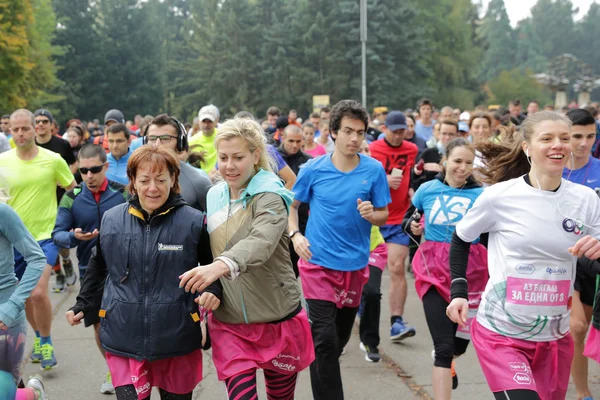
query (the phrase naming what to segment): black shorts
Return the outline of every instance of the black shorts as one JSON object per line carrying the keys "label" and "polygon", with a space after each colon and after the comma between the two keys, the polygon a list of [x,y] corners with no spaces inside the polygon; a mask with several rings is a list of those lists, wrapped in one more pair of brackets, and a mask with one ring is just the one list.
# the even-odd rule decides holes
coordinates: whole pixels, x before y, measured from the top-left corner
{"label": "black shorts", "polygon": [[574,289],[580,293],[580,298],[583,304],[593,307],[596,290],[596,280],[597,274],[592,272],[586,271],[582,271],[578,269],[576,273],[576,276],[574,284]]}
{"label": "black shorts", "polygon": [[99,311],[101,311],[99,309],[95,309],[84,314],[84,326],[87,327],[100,323]]}

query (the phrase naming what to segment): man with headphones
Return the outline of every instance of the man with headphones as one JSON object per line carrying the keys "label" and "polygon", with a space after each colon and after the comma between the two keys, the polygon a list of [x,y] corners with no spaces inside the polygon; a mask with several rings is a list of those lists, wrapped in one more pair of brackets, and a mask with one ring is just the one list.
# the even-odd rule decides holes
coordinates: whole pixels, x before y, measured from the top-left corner
{"label": "man with headphones", "polygon": [[[186,130],[182,123],[166,114],[162,114],[155,117],[147,127],[144,136],[144,143],[156,146],[162,146],[175,152],[178,157],[183,153],[188,151],[189,147]],[[180,171],[179,182],[181,194],[188,205],[202,212],[206,212],[206,195],[211,185],[210,179],[196,170],[185,162],[180,160]]]}

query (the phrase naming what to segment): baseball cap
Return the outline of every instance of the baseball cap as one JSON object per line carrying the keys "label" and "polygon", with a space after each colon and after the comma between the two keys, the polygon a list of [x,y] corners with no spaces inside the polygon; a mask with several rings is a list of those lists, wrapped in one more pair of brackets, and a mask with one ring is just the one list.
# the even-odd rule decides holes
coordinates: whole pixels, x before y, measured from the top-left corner
{"label": "baseball cap", "polygon": [[110,109],[105,115],[104,120],[104,124],[106,124],[110,121],[113,121],[119,123],[125,123],[125,119],[123,114],[120,110],[116,109]]}
{"label": "baseball cap", "polygon": [[393,131],[400,129],[407,129],[406,117],[402,112],[398,111],[391,111],[386,116],[384,125],[390,130]]}
{"label": "baseball cap", "polygon": [[289,121],[287,116],[281,116],[277,118],[276,123],[275,125],[276,129],[284,129],[289,125]]}
{"label": "baseball cap", "polygon": [[470,113],[466,111],[463,111],[459,116],[459,121],[469,121],[471,117]]}
{"label": "baseball cap", "polygon": [[50,121],[50,122],[54,122],[54,119],[50,111],[49,111],[45,109],[39,109],[35,111],[34,116],[35,117],[39,116],[43,116],[47,117]]}
{"label": "baseball cap", "polygon": [[461,121],[458,124],[458,131],[467,132],[468,134],[469,130],[469,126],[467,122]]}
{"label": "baseball cap", "polygon": [[203,121],[203,120],[207,119],[213,122],[215,122],[219,117],[219,112],[217,107],[211,104],[203,107],[200,109],[198,115],[199,121]]}

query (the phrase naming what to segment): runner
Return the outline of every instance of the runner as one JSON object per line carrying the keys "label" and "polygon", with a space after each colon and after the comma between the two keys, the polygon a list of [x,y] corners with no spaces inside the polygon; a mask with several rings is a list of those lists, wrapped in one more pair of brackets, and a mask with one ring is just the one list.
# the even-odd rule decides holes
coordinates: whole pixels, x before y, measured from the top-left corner
{"label": "runner", "polygon": [[404,136],[407,128],[406,118],[401,111],[392,111],[388,114],[382,127],[384,134],[384,139],[371,142],[370,149],[372,156],[382,164],[386,173],[392,199],[386,224],[380,228],[388,248],[388,265],[390,276],[389,301],[391,318],[390,341],[400,341],[416,334],[416,330],[405,322],[403,318],[404,310],[407,294],[407,288],[405,260],[409,252],[410,239],[402,226],[404,215],[410,204],[409,192],[410,182],[410,172],[414,165],[418,149],[416,145],[404,140]]}
{"label": "runner", "polygon": [[[46,258],[39,245],[28,231],[19,216],[5,203],[9,198],[8,191],[4,184],[5,178],[0,174],[0,242],[0,393],[3,399],[28,400],[46,400],[44,388],[40,377],[36,376],[29,379],[27,388],[17,389],[17,385],[21,378],[21,371],[22,361],[25,350],[26,333],[25,302],[36,286],[44,270],[46,263]],[[13,248],[21,253],[29,266],[19,281],[16,276],[14,268],[14,257]]]}
{"label": "runner", "polygon": [[200,125],[200,132],[196,133],[190,140],[189,145],[201,145],[205,155],[204,157],[205,161],[202,168],[212,179],[216,171],[217,155],[214,143],[217,131],[217,125],[219,121],[219,111],[217,107],[213,105],[208,105],[201,108],[198,114],[198,118]]}
{"label": "runner", "polygon": [[304,142],[303,148],[304,152],[314,158],[318,157],[318,156],[327,154],[325,147],[315,141],[315,127],[309,120],[302,125],[302,131]]}
{"label": "runner", "polygon": [[426,98],[420,99],[417,105],[417,109],[419,113],[419,119],[415,125],[415,131],[417,135],[418,135],[427,141],[430,140],[433,135],[433,127],[436,121],[432,119],[431,115],[433,110],[433,105],[432,101]]}
{"label": "runner", "polygon": [[106,136],[104,140],[108,143],[109,152],[107,158],[108,169],[106,174],[109,179],[123,185],[129,184],[127,173],[127,167],[128,161],[133,151],[129,148],[131,141],[131,137],[129,129],[123,123],[114,123],[106,131]]}
{"label": "runner", "polygon": [[[448,258],[451,238],[457,224],[472,206],[476,198],[482,193],[483,189],[471,176],[475,154],[475,150],[468,140],[460,137],[449,142],[443,164],[443,171],[433,180],[421,185],[412,198],[412,206],[406,213],[406,228],[410,228],[413,234],[419,236],[425,231],[425,242],[420,245],[413,261],[413,269],[417,293],[422,300],[426,318],[434,346],[434,363],[432,375],[434,399],[450,399],[452,390],[459,386],[453,359],[465,353],[469,342],[470,337],[468,329],[457,330],[458,325],[447,318],[445,313],[450,301],[450,272],[448,268]],[[470,250],[469,281],[469,310],[473,316],[476,311],[488,278],[487,267],[487,251],[476,238]],[[421,216],[425,217],[425,227],[421,221]]]}
{"label": "runner", "polygon": [[[591,320],[596,289],[596,274],[578,268],[575,279],[574,286],[573,300],[571,312],[570,331],[574,341],[574,354],[571,372],[578,399],[589,400],[593,397],[588,385],[588,360],[583,354],[585,340]],[[582,108],[569,111],[566,115],[572,122],[571,134],[572,160],[568,163],[563,172],[563,178],[589,187],[600,193],[600,160],[591,157],[591,149],[596,139],[596,124],[592,114]]]}
{"label": "runner", "polygon": [[[188,206],[178,192],[179,162],[169,150],[152,146],[144,146],[134,152],[129,162],[130,192],[133,196],[127,204],[118,205],[105,213],[95,253],[91,258],[77,302],[65,315],[71,325],[78,324],[102,302],[98,315],[101,319],[100,340],[104,349],[118,400],[149,399],[153,385],[159,387],[162,399],[191,400],[193,390],[202,378],[202,335],[197,306],[194,302],[195,295],[184,291],[177,283],[177,277],[200,263],[209,264],[212,260],[203,214]],[[218,294],[216,284],[209,289]]]}
{"label": "runner", "polygon": [[[371,226],[384,224],[388,216],[387,204],[391,201],[384,169],[379,162],[358,153],[368,125],[368,112],[354,100],[342,100],[331,109],[330,132],[335,141],[335,153],[310,160],[301,170],[294,188],[295,197],[290,213],[289,228],[294,247],[300,257],[299,266],[304,295],[307,301],[313,339],[315,346],[316,360],[310,367],[313,398],[317,400],[343,399],[343,390],[339,362],[339,356],[349,339],[360,301],[363,286],[368,279],[369,241]],[[306,231],[306,237],[299,232],[298,209],[301,203],[308,203],[311,211]]]}
{"label": "runner", "polygon": [[[78,160],[79,166],[84,182],[66,193],[61,201],[52,237],[55,244],[60,247],[67,248],[77,247],[77,253],[80,282],[83,282],[91,255],[91,251],[97,244],[101,219],[105,212],[113,207],[126,202],[127,195],[125,187],[119,183],[108,180],[106,176],[108,167],[107,162],[107,156],[103,148],[99,145],[87,144],[80,150]],[[99,335],[100,328],[99,307],[95,310],[87,313],[84,319],[85,327],[93,325],[97,344],[103,357],[105,357],[104,351],[101,346]],[[105,394],[114,393],[110,373],[108,373],[105,381],[101,386],[100,392]],[[109,141],[113,138],[109,132]]]}
{"label": "runner", "polygon": [[327,153],[333,153],[335,150],[335,144],[330,135],[330,120],[320,120],[319,127],[320,133],[315,142],[320,145],[324,147]]}
{"label": "runner", "polygon": [[[58,249],[51,239],[51,235],[57,213],[56,192],[57,182],[68,190],[75,186],[74,178],[67,164],[57,153],[38,147],[35,142],[34,116],[29,110],[19,109],[11,114],[11,125],[16,148],[4,153],[0,154],[0,168],[4,168],[11,195],[8,203],[17,213],[42,249],[46,257],[47,265],[38,283],[26,304],[27,318],[35,332],[34,348],[30,362],[41,363],[42,370],[51,369],[57,365],[51,338],[52,308],[48,294],[48,286],[51,270],[58,257]],[[15,272],[17,279],[21,279],[27,267],[27,263],[19,252],[15,250]]]}
{"label": "runner", "polygon": [[[308,367],[315,358],[308,319],[301,303],[301,290],[293,272],[288,250],[289,238],[285,231],[288,224],[288,209],[293,197],[271,170],[265,146],[265,139],[261,127],[254,120],[237,118],[225,122],[220,128],[215,141],[219,158],[218,165],[224,181],[211,188],[208,195],[208,226],[213,254],[218,255],[213,264],[196,268],[182,275],[180,286],[193,293],[220,279],[223,286],[223,301],[208,319],[213,347],[212,354],[219,380],[225,381],[229,399],[248,400],[257,398],[256,370],[261,367],[264,371],[267,399],[293,400],[299,372]],[[213,295],[207,294],[200,302],[212,302]]]}
{"label": "runner", "polygon": [[[452,300],[446,314],[462,327],[467,322],[469,289],[466,281],[469,244],[484,232],[489,232],[488,263],[490,277],[476,318],[471,325],[472,339],[489,386],[496,399],[565,399],[573,351],[573,338],[568,334],[577,256],[595,260],[600,257],[600,241],[589,235],[600,236],[600,201],[594,190],[561,179],[562,173],[569,160],[571,151],[571,120],[557,113],[544,111],[527,118],[521,126],[522,140],[509,145],[488,143],[478,146],[488,164],[481,171],[491,186],[477,199],[473,207],[457,225],[450,250],[451,290]],[[586,263],[586,268],[600,271],[596,264]]]}

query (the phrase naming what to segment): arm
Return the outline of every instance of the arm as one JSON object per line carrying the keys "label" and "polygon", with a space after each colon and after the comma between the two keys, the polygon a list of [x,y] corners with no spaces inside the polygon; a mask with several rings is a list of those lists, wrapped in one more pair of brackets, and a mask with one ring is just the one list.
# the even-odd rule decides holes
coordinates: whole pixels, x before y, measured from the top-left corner
{"label": "arm", "polygon": [[587,271],[593,273],[600,274],[600,260],[596,259],[590,259],[586,257],[583,257],[578,259],[577,264],[577,269]]}
{"label": "arm", "polygon": [[58,211],[55,226],[52,234],[52,238],[55,244],[60,248],[72,248],[78,245],[75,237],[74,232],[72,232],[74,225],[73,215],[71,211],[71,207],[73,200],[68,193],[62,197]]}
{"label": "arm", "polygon": [[70,190],[76,186],[76,182],[74,179],[73,174],[69,168],[67,164],[61,157],[56,158],[55,171],[55,178],[57,183],[67,191]]}
{"label": "arm", "polygon": [[76,304],[70,309],[76,315],[80,312],[85,312],[91,309],[97,308],[100,306],[104,289],[105,281],[108,274],[107,268],[100,245],[100,241],[98,240],[97,245],[92,251],[92,255],[88,264],[86,274],[79,293],[76,300]]}
{"label": "arm", "polygon": [[[10,298],[4,303],[0,305],[0,322],[9,327],[14,326],[21,313],[25,310],[25,302],[37,284],[42,274],[46,264],[46,258],[39,245],[25,227],[23,223],[16,213],[9,207],[5,205],[0,210],[3,222],[1,232],[22,255],[27,263],[27,267],[23,276]],[[1,211],[6,209],[6,213]]]}
{"label": "arm", "polygon": [[289,190],[293,190],[292,189],[296,181],[296,176],[289,166],[286,165],[286,166],[279,170],[279,176],[283,179],[285,183],[285,187]]}
{"label": "arm", "polygon": [[381,208],[375,208],[372,215],[368,220],[370,222],[374,225],[379,226],[379,227],[385,225],[389,215],[388,206]]}

